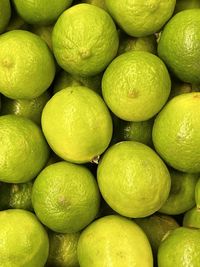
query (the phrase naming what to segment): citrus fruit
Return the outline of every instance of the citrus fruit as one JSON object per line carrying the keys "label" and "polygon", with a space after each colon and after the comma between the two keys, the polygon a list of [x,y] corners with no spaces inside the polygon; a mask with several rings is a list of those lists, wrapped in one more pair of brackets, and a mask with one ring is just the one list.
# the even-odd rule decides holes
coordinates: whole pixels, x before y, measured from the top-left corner
{"label": "citrus fruit", "polygon": [[30,120],[26,118],[21,117],[14,115],[7,115],[3,116],[0,116],[0,176],[0,181],[12,183],[23,183],[32,179],[37,175],[44,166],[48,158],[49,154],[49,149],[41,130],[37,125]]}
{"label": "citrus fruit", "polygon": [[64,71],[61,71],[57,76],[54,83],[54,93],[56,93],[59,91],[68,87],[77,86],[84,86],[89,88],[100,94],[101,92],[101,82],[102,76],[101,74],[89,77],[84,77],[77,75],[72,75]]}
{"label": "citrus fruit", "polygon": [[14,114],[20,116],[22,116],[32,120],[33,121],[38,124],[40,124],[42,111],[46,103],[50,98],[50,96],[48,92],[44,92],[43,94],[36,98],[30,100],[26,99],[16,99],[18,100],[11,99],[4,97],[2,99],[2,104],[1,115]]}
{"label": "citrus fruit", "polygon": [[158,115],[155,120],[152,133],[153,141],[155,147],[157,151],[164,160],[170,165],[174,168],[181,171],[191,173],[200,172],[200,141],[199,137],[200,121],[200,92],[194,92],[192,93],[184,94],[177,96],[170,100],[167,104]]}
{"label": "citrus fruit", "polygon": [[173,215],[177,215],[185,212],[195,206],[195,187],[197,183],[199,175],[197,174],[193,174],[183,173],[178,171],[172,170],[170,170],[171,180],[171,188],[170,193],[168,198],[164,204],[159,211],[166,214]]}
{"label": "citrus fruit", "polygon": [[107,11],[107,6],[106,8],[105,0],[82,0],[83,3],[91,4],[101,8]]}
{"label": "citrus fruit", "polygon": [[53,57],[44,41],[36,35],[27,31],[21,30],[15,30],[2,34],[0,37],[0,92],[6,96],[13,99],[31,99],[37,97],[47,90],[54,78],[55,72],[55,66]]}
{"label": "citrus fruit", "polygon": [[13,9],[12,11],[12,15],[8,25],[7,26],[5,30],[5,32],[15,30],[29,30],[30,26],[30,25],[25,22]]}
{"label": "citrus fruit", "polygon": [[185,213],[183,220],[183,226],[193,228],[200,228],[200,209],[196,207],[193,208]]}
{"label": "citrus fruit", "polygon": [[153,0],[149,1],[141,0],[133,0],[135,1],[129,0],[120,1],[112,0],[105,0],[106,6],[109,12],[118,24],[128,35],[136,37],[141,37],[146,36],[159,31],[162,27],[172,15],[175,7],[176,1],[174,0],[169,0],[165,1],[159,0]]}
{"label": "citrus fruit", "polygon": [[49,246],[48,235],[43,227],[37,219],[35,215],[30,212],[16,209],[15,210],[0,211],[0,250],[1,266],[8,267],[25,266],[32,267],[42,267],[44,266],[48,256]]}
{"label": "citrus fruit", "polygon": [[102,196],[112,209],[124,216],[136,218],[139,217],[144,217],[152,214],[159,209],[160,209],[166,200],[169,194],[171,181],[170,180],[170,176],[167,168],[163,162],[153,150],[144,144],[132,141],[124,141],[114,145],[107,150],[100,161],[97,172],[97,179]]}
{"label": "citrus fruit", "polygon": [[52,52],[53,47],[52,49],[52,34],[53,26],[51,25],[49,26],[33,26],[31,29],[31,31],[41,37],[41,39],[43,39],[46,43]]}
{"label": "citrus fruit", "polygon": [[164,105],[169,95],[171,86],[171,81],[167,69],[162,61],[156,56],[150,53],[142,51],[133,51],[122,54],[113,60],[104,73],[102,81],[102,92],[104,99],[108,106],[115,115],[124,120],[131,121],[142,121],[147,120],[154,116]]}
{"label": "citrus fruit", "polygon": [[199,179],[196,185],[195,192],[195,199],[197,207],[198,208],[200,208],[200,179]]}
{"label": "citrus fruit", "polygon": [[26,183],[16,184],[0,183],[0,210],[13,209],[21,209],[33,211],[32,210],[31,196],[33,183],[34,182],[30,181]]}
{"label": "citrus fruit", "polygon": [[158,44],[158,53],[159,57],[163,60],[172,72],[181,80],[185,82],[194,83],[200,83],[200,9],[190,9],[192,10],[187,10],[177,13],[167,24],[162,32],[161,37]]}
{"label": "citrus fruit", "polygon": [[1,0],[0,3],[0,34],[4,31],[9,22],[11,15],[11,13],[10,0]]}
{"label": "citrus fruit", "polygon": [[34,2],[31,0],[25,0],[27,1],[19,0],[13,0],[13,3],[15,8],[17,12],[24,20],[30,24],[47,25],[51,24],[52,23],[57,20],[61,13],[71,5],[73,0],[55,0],[57,1],[51,0],[34,0]]}
{"label": "citrus fruit", "polygon": [[42,118],[42,125],[43,131],[48,142],[51,147],[56,154],[65,160],[77,163],[83,163],[91,161],[105,151],[111,139],[112,133],[112,119],[106,106],[100,96],[88,88],[79,86],[81,87],[69,87],[55,94],[47,103],[43,111]]}
{"label": "citrus fruit", "polygon": [[199,267],[200,257],[200,252],[198,248],[199,248],[200,244],[200,233],[199,229],[191,229],[183,227],[179,227],[171,232],[164,240],[161,244],[158,251],[158,266],[161,267],[170,267],[174,266],[187,267]]}
{"label": "citrus fruit", "polygon": [[91,266],[95,267],[110,266],[118,266],[123,267],[132,266],[153,267],[153,261],[151,249],[150,245],[146,236],[139,226],[132,221],[126,218],[116,215],[112,215],[103,217],[97,220],[88,226],[82,233],[79,240],[78,245],[78,256],[79,262],[81,267],[86,267]]}
{"label": "citrus fruit", "polygon": [[118,55],[122,54],[129,51],[144,51],[149,52],[153,54],[156,54],[157,52],[157,44],[155,35],[152,35],[144,37],[137,37],[139,38],[129,36],[125,34],[122,32],[120,32],[120,39],[118,51]]}
{"label": "citrus fruit", "polygon": [[90,223],[95,217],[98,211],[100,203],[100,196],[97,184],[91,172],[83,166],[72,164],[74,163],[62,162],[58,162],[43,169],[34,182],[32,192],[32,202],[34,210],[41,222],[53,231],[61,233],[71,233],[78,232]]}
{"label": "citrus fruit", "polygon": [[50,267],[79,267],[77,252],[78,241],[80,236],[80,233],[66,234],[60,234],[52,232],[50,232],[49,235],[49,256],[47,262],[47,266]]}
{"label": "citrus fruit", "polygon": [[92,76],[102,72],[109,63],[116,55],[119,41],[117,31],[114,22],[107,12],[100,8],[89,4],[78,4],[68,9],[60,16],[55,25],[52,37],[54,54],[59,65],[66,71],[72,74],[83,76]]}
{"label": "citrus fruit", "polygon": [[175,229],[179,227],[178,223],[171,217],[166,215],[158,214],[154,214],[149,217],[134,219],[134,220],[143,230],[147,236],[151,245],[153,253],[156,259],[158,249],[164,236],[170,231]]}
{"label": "citrus fruit", "polygon": [[179,12],[183,10],[190,9],[200,8],[200,1],[198,0],[189,0],[191,1],[185,0],[177,0],[176,3],[175,9],[175,13]]}
{"label": "citrus fruit", "polygon": [[174,81],[173,80],[172,85],[170,96],[169,99],[170,99],[178,95],[188,93],[195,92],[199,92],[200,90],[200,86],[194,85],[191,84],[178,81]]}

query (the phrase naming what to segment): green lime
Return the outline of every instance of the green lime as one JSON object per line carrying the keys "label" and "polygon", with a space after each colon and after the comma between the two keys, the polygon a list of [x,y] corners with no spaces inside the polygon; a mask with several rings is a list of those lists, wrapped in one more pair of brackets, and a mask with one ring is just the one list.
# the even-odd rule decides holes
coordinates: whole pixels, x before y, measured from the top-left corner
{"label": "green lime", "polygon": [[82,2],[89,4],[91,4],[99,7],[107,11],[107,6],[106,8],[105,0],[82,0]]}
{"label": "green lime", "polygon": [[41,37],[41,39],[43,39],[46,43],[52,52],[53,48],[52,47],[52,36],[53,26],[33,26],[31,29],[31,31]]}
{"label": "green lime", "polygon": [[61,71],[57,76],[54,83],[54,93],[56,93],[59,91],[68,87],[79,86],[84,86],[89,88],[100,94],[101,92],[101,84],[102,74],[101,74],[94,76],[88,77],[84,77],[76,75],[72,75],[64,71]]}
{"label": "green lime", "polygon": [[13,4],[17,12],[27,23],[31,24],[44,25],[48,25],[52,23],[57,20],[61,13],[71,5],[73,0],[34,0],[34,2],[31,0],[25,0],[27,1],[21,0],[13,0]]}
{"label": "green lime", "polygon": [[12,9],[12,13],[11,18],[8,25],[7,26],[5,30],[7,33],[7,31],[20,30],[29,30],[30,26],[31,25],[29,25],[16,13],[14,9]]}
{"label": "green lime", "polygon": [[183,226],[193,228],[200,228],[200,209],[196,207],[193,208],[185,213],[183,220]]}
{"label": "green lime", "polygon": [[111,0],[105,0],[106,6],[109,12],[118,24],[128,35],[136,37],[140,37],[147,36],[156,32],[159,31],[172,15],[176,4],[176,0],[169,0],[165,1],[161,0],[152,0],[148,1],[142,0],[125,0],[121,1]]}
{"label": "green lime", "polygon": [[21,117],[14,115],[7,115],[3,116],[0,116],[0,158],[0,181],[4,182],[15,183],[23,183],[28,181],[34,178],[38,173],[43,168],[47,161],[49,156],[49,149],[41,130],[37,125],[30,120],[26,118]]}
{"label": "green lime", "polygon": [[197,207],[198,208],[200,208],[200,179],[199,179],[196,185],[195,192],[195,199]]}
{"label": "green lime", "polygon": [[0,210],[13,209],[21,209],[33,211],[31,200],[32,187],[33,183],[34,182],[30,181],[26,183],[16,184],[0,183]]}
{"label": "green lime", "polygon": [[191,229],[183,227],[179,227],[171,232],[164,240],[161,244],[158,251],[158,266],[161,267],[170,267],[174,266],[181,267],[199,267],[200,257],[200,253],[199,249],[200,245],[200,233],[199,229]]}
{"label": "green lime", "polygon": [[166,64],[173,73],[181,80],[185,82],[194,83],[200,83],[200,9],[190,9],[192,10],[187,10],[177,13],[166,25],[162,32],[161,37],[158,44],[158,52],[159,56]]}
{"label": "green lime", "polygon": [[50,232],[49,235],[49,255],[48,259],[47,264],[48,267],[79,267],[77,252],[78,241],[80,236],[80,233],[64,234],[60,234],[52,232]]}
{"label": "green lime", "polygon": [[153,141],[155,147],[157,151],[164,160],[171,166],[176,169],[184,172],[195,173],[200,172],[200,163],[199,159],[200,155],[200,141],[199,137],[200,123],[200,92],[194,92],[192,93],[182,94],[171,99],[158,115],[155,120],[152,133]]}
{"label": "green lime", "polygon": [[79,231],[89,224],[95,217],[99,209],[100,201],[100,195],[96,181],[91,172],[83,166],[72,164],[74,163],[62,162],[58,162],[47,167],[39,174],[34,183],[32,191],[32,202],[34,210],[41,222],[53,231],[61,233],[74,233]]}
{"label": "green lime", "polygon": [[81,267],[89,267],[116,266],[125,267],[132,266],[153,267],[153,259],[150,245],[146,236],[139,226],[132,221],[126,218],[120,216],[114,215],[103,217],[97,220],[87,227],[82,233],[79,240],[78,245],[78,256],[79,262]]}
{"label": "green lime", "polygon": [[171,181],[170,180],[170,175],[167,168],[163,162],[153,150],[144,144],[132,141],[125,141],[116,144],[109,148],[103,156],[98,166],[97,175],[98,184],[103,197],[112,209],[124,216],[135,218],[148,216],[159,210],[166,200],[169,194]]}
{"label": "green lime", "polygon": [[50,96],[48,92],[44,92],[43,94],[36,98],[30,100],[26,99],[19,99],[17,100],[11,99],[4,97],[2,99],[2,104],[1,115],[14,114],[16,115],[25,117],[32,120],[33,121],[38,124],[40,124],[41,119],[42,111],[46,103],[50,98]]}
{"label": "green lime", "polygon": [[40,224],[35,215],[30,212],[22,210],[17,209],[11,210],[0,211],[0,251],[1,267],[43,267],[45,264],[48,256],[49,246],[48,236],[43,226]]}
{"label": "green lime", "polygon": [[11,13],[10,0],[1,0],[0,3],[0,35],[5,30],[7,25],[8,25],[11,15]]}
{"label": "green lime", "polygon": [[59,65],[66,71],[74,75],[87,76],[93,76],[103,71],[106,67],[117,54],[118,46],[118,34],[114,22],[107,12],[100,8],[89,4],[78,4],[65,11],[59,18],[55,25],[52,37],[54,54]]}
{"label": "green lime", "polygon": [[2,34],[0,37],[0,92],[6,96],[13,99],[30,99],[35,98],[42,94],[44,91],[48,89],[54,78],[55,72],[55,66],[53,57],[44,41],[36,35],[27,31],[21,30],[15,30]]}
{"label": "green lime", "polygon": [[175,13],[177,13],[184,10],[189,9],[191,9],[200,8],[200,1],[198,0],[177,0],[176,3],[175,9]]}
{"label": "green lime", "polygon": [[159,211],[166,214],[172,215],[176,215],[181,214],[187,211],[193,207],[195,206],[195,187],[197,183],[199,176],[198,174],[194,174],[184,173],[178,171],[172,170],[170,170],[171,180],[171,188],[170,193],[168,198],[164,204]]}
{"label": "green lime", "polygon": [[172,217],[165,215],[158,214],[154,214],[149,217],[134,219],[134,220],[143,230],[147,236],[151,245],[154,256],[156,258],[158,250],[159,247],[164,236],[170,231],[175,229],[179,227],[178,223]]}
{"label": "green lime", "polygon": [[133,51],[122,54],[113,60],[104,73],[102,81],[102,92],[104,99],[108,106],[115,115],[124,120],[131,121],[142,121],[147,120],[154,116],[161,109],[168,99],[171,87],[171,82],[169,74],[165,65],[158,57],[150,53],[142,51]]}
{"label": "green lime", "polygon": [[106,106],[101,97],[93,91],[85,87],[69,87],[55,94],[47,103],[43,111],[42,118],[42,125],[43,131],[48,142],[52,149],[57,155],[65,160],[77,163],[84,163],[92,161],[105,151],[108,146],[112,136],[112,119]]}
{"label": "green lime", "polygon": [[172,86],[170,95],[169,99],[170,99],[178,95],[188,93],[195,92],[199,92],[200,90],[200,86],[194,85],[191,84],[178,81],[172,81]]}

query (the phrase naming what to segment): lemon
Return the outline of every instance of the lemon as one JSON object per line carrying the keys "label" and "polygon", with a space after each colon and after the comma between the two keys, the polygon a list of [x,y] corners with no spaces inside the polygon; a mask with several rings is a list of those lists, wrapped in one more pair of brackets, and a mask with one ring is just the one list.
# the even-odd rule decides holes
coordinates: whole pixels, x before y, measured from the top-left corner
{"label": "lemon", "polygon": [[6,96],[13,99],[29,99],[36,98],[48,89],[54,78],[55,72],[55,66],[53,57],[44,41],[36,35],[27,31],[21,30],[15,30],[2,34],[0,37],[0,92]]}
{"label": "lemon", "polygon": [[200,228],[200,209],[196,207],[193,208],[185,213],[184,215],[183,222],[183,226],[193,228]]}
{"label": "lemon", "polygon": [[6,115],[4,116],[0,116],[0,176],[0,181],[12,183],[23,183],[28,181],[32,179],[37,175],[47,162],[49,155],[49,148],[47,144],[40,128],[34,123],[30,120],[26,118],[21,117],[14,115]]}
{"label": "lemon", "polygon": [[174,168],[183,172],[196,173],[200,172],[200,163],[199,159],[200,155],[200,142],[199,138],[200,120],[200,92],[194,92],[180,95],[175,97],[167,103],[167,104],[158,115],[155,120],[152,133],[154,146],[157,151],[164,160],[170,165]]}
{"label": "lemon", "polygon": [[66,162],[58,162],[43,169],[34,182],[32,192],[32,202],[34,210],[41,222],[53,231],[61,233],[74,233],[80,231],[90,223],[95,217],[98,211],[100,203],[100,195],[96,181],[92,174],[86,167]]}
{"label": "lemon", "polygon": [[190,9],[192,10],[187,10],[177,13],[166,25],[162,32],[161,37],[158,44],[158,54],[160,58],[164,60],[164,61],[172,72],[181,80],[185,82],[192,83],[200,84],[200,9]]}
{"label": "lemon", "polygon": [[8,25],[11,15],[11,13],[10,0],[1,0],[0,3],[0,35],[5,30],[7,25]]}
{"label": "lemon", "polygon": [[93,160],[105,151],[108,146],[112,136],[112,119],[106,106],[100,96],[86,87],[79,86],[81,87],[69,87],[55,94],[47,103],[43,111],[42,118],[42,126],[44,134],[48,142],[52,149],[57,155],[65,160],[77,163],[85,163]]}
{"label": "lemon", "polygon": [[81,267],[87,267],[118,266],[123,267],[132,266],[153,267],[153,261],[151,249],[149,242],[146,236],[139,226],[132,221],[126,218],[120,216],[114,215],[103,217],[97,220],[87,227],[82,233],[79,240],[78,245],[78,256],[79,262]]}
{"label": "lemon", "polygon": [[9,209],[11,210],[1,211],[0,214],[0,258],[1,260],[0,265],[3,267],[20,267],[24,266],[33,267],[43,267],[45,264],[48,256],[49,246],[48,236],[44,228],[37,219],[35,215],[30,212],[22,210],[14,209],[16,210]]}
{"label": "lemon", "polygon": [[105,201],[108,203],[111,208],[123,216],[135,218],[148,216],[159,210],[166,200],[169,194],[171,182],[169,173],[167,168],[163,162],[153,150],[144,144],[132,141],[125,141],[116,144],[109,148],[103,156],[98,166],[97,173],[97,177],[99,188]]}
{"label": "lemon", "polygon": [[93,5],[87,4],[78,4],[65,11],[59,18],[55,25],[52,37],[54,54],[60,67],[71,74],[83,76],[92,76],[102,72],[115,56],[116,56],[119,42],[116,27],[111,17],[102,9]]}
{"label": "lemon", "polygon": [[132,51],[122,54],[113,60],[104,73],[102,81],[102,94],[106,103],[113,113],[121,119],[129,121],[142,121],[147,120],[154,116],[161,109],[168,99],[171,87],[171,81],[166,67],[162,61],[156,56],[150,53],[142,51]]}
{"label": "lemon", "polygon": [[106,6],[109,12],[115,20],[119,25],[128,35],[136,37],[141,37],[146,36],[159,31],[172,15],[176,4],[176,0],[147,0],[149,1],[141,0],[126,0],[122,1],[110,0],[105,0]]}

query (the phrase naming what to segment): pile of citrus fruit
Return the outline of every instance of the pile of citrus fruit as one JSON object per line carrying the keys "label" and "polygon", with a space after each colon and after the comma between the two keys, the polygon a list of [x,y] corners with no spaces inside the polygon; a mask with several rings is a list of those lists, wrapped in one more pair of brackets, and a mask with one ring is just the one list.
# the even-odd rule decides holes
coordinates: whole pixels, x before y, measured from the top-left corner
{"label": "pile of citrus fruit", "polygon": [[0,267],[200,267],[200,46],[200,0],[73,0],[0,0]]}

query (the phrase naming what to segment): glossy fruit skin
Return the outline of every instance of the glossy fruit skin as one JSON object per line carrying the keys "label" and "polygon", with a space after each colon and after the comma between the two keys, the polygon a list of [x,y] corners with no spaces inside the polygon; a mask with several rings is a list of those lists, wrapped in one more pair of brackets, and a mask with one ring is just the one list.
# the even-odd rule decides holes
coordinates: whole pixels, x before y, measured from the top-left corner
{"label": "glossy fruit skin", "polygon": [[88,226],[82,233],[79,240],[78,245],[78,257],[81,267],[86,267],[91,266],[95,267],[110,266],[119,266],[121,267],[134,266],[153,267],[153,259],[150,245],[146,236],[139,226],[132,221],[126,218],[122,217],[118,215],[112,215],[103,217],[97,220]]}
{"label": "glossy fruit skin", "polygon": [[200,84],[200,9],[190,9],[192,10],[187,10],[177,13],[166,25],[162,32],[161,37],[158,44],[158,53],[159,57],[163,60],[172,72],[181,80],[185,82]]}
{"label": "glossy fruit skin", "polygon": [[0,35],[5,30],[7,25],[8,25],[11,15],[11,13],[10,0],[1,0],[0,3]]}
{"label": "glossy fruit skin", "polygon": [[199,245],[200,247],[200,231],[199,229],[191,228],[193,229],[183,227],[179,227],[171,232],[164,240],[161,244],[158,251],[158,266],[161,267],[169,267],[173,266],[182,267],[182,266],[187,267],[197,267],[199,266],[200,258]]}

